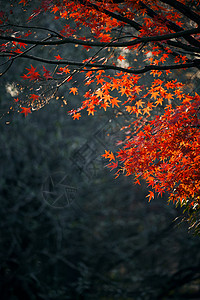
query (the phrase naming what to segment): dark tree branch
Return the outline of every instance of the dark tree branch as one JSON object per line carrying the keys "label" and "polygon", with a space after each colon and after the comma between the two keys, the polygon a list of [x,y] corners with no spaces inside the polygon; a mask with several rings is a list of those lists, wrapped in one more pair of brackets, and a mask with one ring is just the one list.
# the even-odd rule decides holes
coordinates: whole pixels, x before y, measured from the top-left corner
{"label": "dark tree branch", "polygon": [[[168,28],[176,32],[180,32],[185,30],[184,29],[178,25],[164,18],[164,20],[162,17],[163,21]],[[150,8],[145,4],[141,1],[139,3],[142,8],[146,9],[148,15],[152,18],[158,17],[159,19],[159,15]],[[190,36],[184,36],[184,39],[190,44],[196,47],[199,47],[200,49],[200,42],[198,41],[194,38]]]}
{"label": "dark tree branch", "polygon": [[6,69],[1,73],[0,72],[0,77],[2,77],[10,68],[12,66],[13,60],[9,60],[10,62]]}
{"label": "dark tree branch", "polygon": [[[49,64],[58,65],[68,65],[81,67],[83,66],[89,68],[87,67],[93,68],[93,71],[96,71],[100,69],[107,70],[114,70],[132,74],[143,74],[149,71],[156,70],[161,71],[166,70],[185,69],[194,67],[197,68],[200,64],[200,59],[198,59],[194,60],[189,63],[172,65],[159,66],[153,65],[149,65],[144,67],[140,69],[125,68],[111,65],[106,65],[95,63],[84,63],[75,61],[61,60],[60,61],[56,60],[51,60],[30,55],[24,54],[26,55],[21,56],[21,58],[31,59],[37,61],[38,61]],[[13,53],[9,53],[7,54],[5,53],[0,55],[0,57],[7,57],[13,55]]]}
{"label": "dark tree branch", "polygon": [[[12,62],[16,59],[24,55],[29,52],[33,49],[39,45],[35,45],[34,43],[34,45],[30,47],[23,52],[15,55],[14,57],[10,58],[6,61],[0,65],[0,66],[4,65],[9,62],[12,61]],[[44,41],[49,40],[47,39],[51,38],[50,36],[42,40]],[[0,75],[1,76],[5,73],[1,74]]]}
{"label": "dark tree branch", "polygon": [[175,41],[177,42],[170,40],[168,40],[167,43],[169,45],[177,48],[181,48],[182,49],[190,52],[199,53],[200,51],[200,49],[196,47],[191,46],[187,44],[183,43],[179,41]]}
{"label": "dark tree branch", "polygon": [[56,36],[60,38],[63,38],[63,36],[57,32],[53,30],[48,29],[48,28],[37,26],[28,26],[24,25],[8,24],[4,24],[6,25],[2,25],[1,24],[0,29],[2,28],[9,27],[13,27],[25,29],[33,29],[40,30],[49,31],[47,32],[51,33],[52,36]]}
{"label": "dark tree branch", "polygon": [[195,22],[199,25],[200,25],[200,16],[193,11],[187,6],[176,0],[161,0],[161,2],[165,3],[173,7],[183,14],[184,15]]}
{"label": "dark tree branch", "polygon": [[[54,41],[34,40],[19,38],[14,37],[10,36],[0,36],[0,40],[10,41],[14,41],[29,44],[44,45],[49,46],[54,45],[69,44],[67,43],[82,45],[100,47],[122,47],[133,46],[142,43],[154,42],[161,41],[165,41],[176,38],[181,38],[181,37],[185,38],[191,35],[191,34],[195,34],[200,33],[200,28],[192,28],[194,29],[185,30],[174,33],[164,34],[166,35],[144,37],[135,39],[135,40],[123,42],[112,42],[108,43],[104,42],[99,42],[85,41],[77,39],[71,38],[63,38],[59,40]],[[195,52],[200,52],[200,44],[199,42],[199,47],[193,47],[190,49],[197,51]],[[126,37],[120,37],[122,38],[117,38],[118,40]]]}
{"label": "dark tree branch", "polygon": [[[199,47],[193,47],[189,45],[186,45],[182,43],[178,44],[177,42],[176,47],[181,48],[185,50],[187,46],[187,51],[194,52],[199,52]],[[135,28],[135,29],[139,31],[142,27],[139,23],[135,24],[137,26],[133,26],[135,25],[133,24],[126,23],[128,24]],[[90,6],[94,6],[92,7],[99,11],[102,11],[102,7],[101,10],[97,5],[93,5],[90,1]],[[88,5],[89,1],[86,2],[86,0],[78,0],[81,4],[86,5]],[[122,0],[112,0],[112,3],[123,3],[126,1]],[[175,56],[177,56],[177,53],[173,51],[172,50],[172,55]],[[116,14],[114,15],[113,13],[112,17],[117,19],[116,16],[117,16]],[[171,41],[167,41],[167,44],[171,45],[170,44]],[[161,45],[158,43],[159,46],[163,49],[162,45]],[[126,21],[124,20],[125,24],[128,20],[126,17]],[[110,13],[109,15],[107,10],[107,15],[111,16]],[[101,2],[102,2],[102,0],[98,0]],[[188,61],[190,61],[189,58]],[[190,50],[189,48],[190,46]],[[106,11],[105,12],[106,14]]]}

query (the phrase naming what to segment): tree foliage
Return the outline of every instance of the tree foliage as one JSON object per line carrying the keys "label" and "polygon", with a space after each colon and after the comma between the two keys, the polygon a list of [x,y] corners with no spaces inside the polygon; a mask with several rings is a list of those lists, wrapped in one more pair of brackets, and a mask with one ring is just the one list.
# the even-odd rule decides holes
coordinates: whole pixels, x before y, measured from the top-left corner
{"label": "tree foliage", "polygon": [[[71,1],[43,0],[38,3],[34,1],[23,0],[12,4],[10,10],[1,11],[0,18],[1,25],[0,29],[2,70],[1,77],[12,69],[12,65],[22,60],[26,60],[26,68],[21,77],[21,91],[10,110],[15,109],[27,116],[31,111],[39,109],[57,97],[60,89],[68,90],[71,98],[82,92],[81,85],[85,86],[82,103],[76,108],[70,109],[69,114],[77,121],[85,112],[89,115],[94,115],[98,109],[104,111],[113,110],[117,118],[121,114],[127,114],[128,124],[122,127],[125,137],[117,143],[119,148],[116,154],[107,149],[103,156],[109,160],[109,167],[116,170],[116,176],[122,173],[128,176],[133,175],[137,184],[144,178],[150,187],[149,200],[153,199],[155,192],[161,195],[166,192],[172,202],[183,205],[195,215],[200,208],[200,151],[199,117],[200,97],[195,89],[195,84],[190,88],[186,83],[187,72],[199,72],[200,64],[200,4],[198,0],[142,0],[115,0],[105,1],[81,0]],[[50,24],[37,27],[37,20],[47,16],[51,15],[55,29]],[[20,18],[14,22],[15,12],[19,5],[25,17],[22,23]],[[76,47],[83,47],[84,60],[79,60],[76,55]],[[71,58],[65,56],[65,47],[75,47]],[[35,62],[40,62],[40,66],[35,66]],[[65,105],[67,100],[62,100]]]}

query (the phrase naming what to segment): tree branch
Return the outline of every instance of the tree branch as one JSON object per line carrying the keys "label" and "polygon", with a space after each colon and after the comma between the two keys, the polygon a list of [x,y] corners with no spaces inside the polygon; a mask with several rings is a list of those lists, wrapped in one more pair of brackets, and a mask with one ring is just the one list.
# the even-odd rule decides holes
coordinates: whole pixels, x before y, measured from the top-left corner
{"label": "tree branch", "polygon": [[[12,62],[16,59],[24,55],[29,52],[33,49],[39,45],[34,44],[34,45],[30,47],[23,52],[15,55],[15,56],[10,59],[10,58],[5,62],[0,65],[0,66],[4,65],[9,62],[12,61]],[[51,36],[47,37],[44,39],[42,40],[44,41],[48,40],[48,39],[52,37],[49,37]],[[4,75],[5,71],[4,73],[0,74],[0,76]]]}
{"label": "tree branch", "polygon": [[[53,41],[34,40],[19,38],[14,37],[10,36],[0,36],[0,40],[10,41],[14,41],[29,44],[43,45],[47,46],[56,45],[69,44],[67,43],[82,45],[100,47],[112,47],[122,47],[133,46],[142,43],[155,42],[160,41],[164,41],[176,38],[180,38],[182,37],[184,38],[191,35],[191,34],[195,34],[200,33],[200,28],[192,28],[194,29],[185,30],[174,33],[165,34],[165,35],[144,37],[135,39],[135,40],[123,42],[112,42],[108,43],[104,42],[99,42],[85,41],[77,39],[71,38],[64,38],[59,40]],[[200,52],[200,44],[199,42],[199,47],[193,47],[190,49],[197,51],[195,52]],[[118,38],[118,40],[124,38],[126,37],[120,37],[122,38]]]}
{"label": "tree branch", "polygon": [[200,49],[196,47],[191,46],[187,44],[183,43],[179,41],[175,41],[177,42],[170,40],[168,40],[167,44],[174,47],[183,49],[184,50],[191,52],[198,53],[200,52]]}
{"label": "tree branch", "polygon": [[102,7],[101,8],[97,5],[86,0],[79,0],[80,3],[85,6],[94,8],[94,9],[111,17],[118,20],[123,22],[129,25],[139,31],[142,27],[140,24],[133,20],[131,20],[123,16],[110,11]]}
{"label": "tree branch", "polygon": [[[95,63],[86,63],[74,61],[64,60],[59,60],[61,61],[55,60],[51,60],[30,55],[25,54],[19,58],[25,58],[34,60],[49,64],[58,65],[66,65],[77,66],[82,67],[83,66],[88,68],[89,67],[93,69],[93,71],[96,71],[100,69],[107,70],[114,70],[132,74],[143,74],[150,71],[155,70],[161,71],[165,70],[184,69],[195,67],[197,69],[200,64],[200,59],[198,59],[194,60],[189,63],[172,65],[159,66],[153,65],[149,65],[139,69],[132,69],[126,68],[110,65],[106,65]],[[0,57],[6,57],[11,56],[14,54],[12,53],[7,53],[9,54],[3,53],[5,54],[0,54]]]}
{"label": "tree branch", "polygon": [[[178,25],[170,21],[165,18],[163,18],[163,21],[168,28],[176,32],[180,32],[184,31],[184,29]],[[148,15],[152,18],[158,17],[160,16],[145,4],[141,1],[139,3],[142,8],[146,9]],[[198,41],[194,38],[190,36],[184,36],[184,38],[187,42],[196,47],[199,47],[200,49],[200,42]]]}
{"label": "tree branch", "polygon": [[28,26],[24,25],[8,24],[4,24],[6,25],[1,25],[0,28],[9,27],[9,26],[12,27],[20,28],[25,29],[31,29],[42,30],[50,32],[52,36],[56,36],[62,38],[63,38],[63,36],[57,32],[53,30],[43,27],[39,26]]}
{"label": "tree branch", "polygon": [[199,25],[200,25],[200,16],[193,11],[187,6],[176,0],[161,0],[161,2],[165,3],[173,7],[183,14],[183,15],[187,16],[187,17],[195,22]]}
{"label": "tree branch", "polygon": [[[119,16],[101,7],[101,9],[96,5],[91,3],[91,2],[84,0],[78,0],[81,4],[86,5],[88,5],[94,8],[99,11],[103,11],[106,14],[113,17],[114,18],[124,22],[130,25],[136,29],[136,30],[140,31],[142,27],[143,26],[138,23],[137,24],[134,20],[134,23],[132,23],[133,21],[129,20],[129,19],[119,15]],[[114,0],[111,2],[116,3],[123,3],[126,1],[122,0]],[[196,48],[191,46],[190,50],[188,51],[194,52],[195,48],[197,51],[195,52],[199,52],[198,51],[197,49],[200,47]],[[149,8],[149,13],[151,13],[152,15],[153,10],[150,10]],[[180,47],[181,48],[185,50],[186,50],[184,46],[184,48]],[[158,15],[155,12],[153,13],[156,15]],[[170,44],[168,41],[167,43],[170,45]],[[174,24],[171,21],[172,25]],[[187,47],[190,47],[188,44]],[[102,2],[101,0],[98,1]],[[142,3],[141,1],[140,5]],[[180,26],[179,29],[181,28]],[[120,20],[119,18],[120,16]],[[184,45],[183,43],[182,45]],[[121,47],[120,45],[119,47]],[[178,48],[178,45],[177,46]]]}

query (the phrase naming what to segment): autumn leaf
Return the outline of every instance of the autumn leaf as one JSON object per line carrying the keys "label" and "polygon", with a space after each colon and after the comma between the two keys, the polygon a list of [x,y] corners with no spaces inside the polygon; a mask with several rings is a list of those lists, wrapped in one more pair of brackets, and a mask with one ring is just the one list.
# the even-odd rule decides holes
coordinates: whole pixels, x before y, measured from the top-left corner
{"label": "autumn leaf", "polygon": [[21,76],[23,80],[26,80],[31,78],[27,75],[25,74]]}
{"label": "autumn leaf", "polygon": [[52,12],[54,12],[54,15],[58,10],[59,12],[59,9],[56,5],[52,8]]}
{"label": "autumn leaf", "polygon": [[78,121],[81,116],[81,114],[79,113],[74,113],[76,114],[72,114],[74,115],[72,116],[74,120],[77,119]]}
{"label": "autumn leaf", "polygon": [[20,48],[22,48],[20,47],[26,48],[27,45],[28,47],[28,45],[24,43],[19,42],[17,43]]}
{"label": "autumn leaf", "polygon": [[102,156],[102,157],[107,158],[109,157],[110,153],[110,151],[105,150],[105,152]]}
{"label": "autumn leaf", "polygon": [[111,152],[110,151],[109,157],[108,157],[110,161],[113,160],[115,160],[115,157],[113,153]]}
{"label": "autumn leaf", "polygon": [[70,73],[70,69],[65,67],[64,66],[63,71],[65,74],[69,74]]}
{"label": "autumn leaf", "polygon": [[112,107],[116,106],[119,107],[119,104],[117,104],[121,102],[122,101],[118,100],[118,97],[113,98],[115,97],[111,98],[110,101],[111,105],[112,103]]}
{"label": "autumn leaf", "polygon": [[116,163],[111,163],[106,166],[109,167],[111,171],[116,168],[118,167],[118,162],[114,162]]}
{"label": "autumn leaf", "polygon": [[151,92],[151,98],[152,98],[156,99],[159,95],[159,91],[155,91],[155,90]]}
{"label": "autumn leaf", "polygon": [[173,99],[173,95],[171,93],[167,93],[166,95],[166,99],[169,100]]}
{"label": "autumn leaf", "polygon": [[36,68],[34,68],[31,64],[31,68],[29,70],[27,67],[28,72],[29,71],[25,76],[24,74],[23,79],[36,80],[40,79],[40,75],[37,71],[36,73]]}
{"label": "autumn leaf", "polygon": [[102,98],[103,96],[103,91],[100,89],[98,89],[95,93],[98,97]]}
{"label": "autumn leaf", "polygon": [[151,191],[149,191],[149,194],[145,197],[149,197],[149,202],[152,201],[150,200],[154,198],[154,193]]}
{"label": "autumn leaf", "polygon": [[125,60],[125,57],[121,55],[118,57],[118,60],[122,61]]}
{"label": "autumn leaf", "polygon": [[91,115],[89,114],[94,115],[95,110],[94,107],[95,106],[89,106],[87,110],[88,111],[88,115]]}
{"label": "autumn leaf", "polygon": [[78,94],[78,89],[76,87],[72,87],[71,89],[70,87],[70,93],[71,93],[75,94],[73,95]]}
{"label": "autumn leaf", "polygon": [[19,54],[24,52],[19,49],[15,49],[17,50],[14,50],[14,52]]}
{"label": "autumn leaf", "polygon": [[144,102],[140,99],[140,101],[139,99],[136,103],[137,108],[142,107],[143,107]]}
{"label": "autumn leaf", "polygon": [[134,89],[137,94],[139,94],[142,90],[140,86],[134,86]]}
{"label": "autumn leaf", "polygon": [[22,0],[18,3],[21,4],[21,3],[25,6],[27,2],[27,0]]}
{"label": "autumn leaf", "polygon": [[59,55],[58,55],[54,57],[58,60],[62,60],[62,57]]}
{"label": "autumn leaf", "polygon": [[39,95],[33,94],[31,94],[30,97],[32,100],[33,101],[38,100],[39,99]]}
{"label": "autumn leaf", "polygon": [[30,113],[31,113],[31,108],[29,107],[30,108],[22,107],[21,106],[22,111],[19,113],[24,113],[25,117]]}
{"label": "autumn leaf", "polygon": [[160,104],[161,106],[163,102],[163,98],[159,97],[161,98],[156,99],[158,100],[154,102],[156,103],[154,104],[159,105]]}
{"label": "autumn leaf", "polygon": [[114,156],[113,152],[105,150],[105,154],[102,155],[102,157],[103,157],[110,160],[111,162],[111,160],[115,160],[115,156]]}
{"label": "autumn leaf", "polygon": [[43,65],[43,70],[44,72],[43,76],[47,79],[45,80],[52,79],[53,78],[50,72],[51,71],[48,71]]}
{"label": "autumn leaf", "polygon": [[146,106],[143,110],[143,114],[151,115],[150,114],[151,109],[147,106],[147,108]]}
{"label": "autumn leaf", "polygon": [[107,109],[107,107],[111,107],[110,106],[107,101],[102,102],[100,105],[103,109],[104,107],[105,112]]}

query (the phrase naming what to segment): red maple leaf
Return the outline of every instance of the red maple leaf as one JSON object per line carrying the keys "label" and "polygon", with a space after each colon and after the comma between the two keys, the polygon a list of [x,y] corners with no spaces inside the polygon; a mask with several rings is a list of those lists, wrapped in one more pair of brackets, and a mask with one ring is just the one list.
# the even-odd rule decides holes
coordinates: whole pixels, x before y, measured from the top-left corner
{"label": "red maple leaf", "polygon": [[29,78],[31,80],[38,80],[40,77],[40,75],[37,71],[36,73],[36,68],[34,68],[31,64],[31,68],[30,69],[26,68],[29,72],[25,75],[23,75],[27,77],[25,79]]}
{"label": "red maple leaf", "polygon": [[22,111],[19,113],[24,113],[25,117],[30,113],[31,113],[31,108],[29,107],[30,108],[22,107],[21,106]]}
{"label": "red maple leaf", "polygon": [[76,119],[78,119],[78,121],[81,116],[81,114],[79,113],[75,113],[74,115],[73,113],[73,117],[74,121]]}
{"label": "red maple leaf", "polygon": [[73,93],[74,95],[78,93],[78,91],[76,87],[72,87],[71,89],[70,87],[70,93]]}
{"label": "red maple leaf", "polygon": [[62,57],[59,55],[58,55],[54,57],[58,60],[62,60]]}
{"label": "red maple leaf", "polygon": [[47,79],[45,80],[52,79],[53,78],[51,74],[50,75],[50,71],[49,71],[43,66],[44,73],[43,76]]}
{"label": "red maple leaf", "polygon": [[33,94],[31,94],[30,97],[32,100],[33,101],[38,100],[39,99],[39,95]]}
{"label": "red maple leaf", "polygon": [[145,197],[149,197],[149,202],[152,201],[150,200],[154,198],[154,193],[151,191],[149,191],[149,194]]}
{"label": "red maple leaf", "polygon": [[118,60],[122,61],[125,60],[125,57],[121,55],[118,57]]}
{"label": "red maple leaf", "polygon": [[116,168],[118,167],[118,162],[114,162],[107,165],[107,168],[108,166],[111,170],[111,171]]}
{"label": "red maple leaf", "polygon": [[27,2],[27,0],[22,0],[18,3],[21,4],[21,3],[25,6]]}

